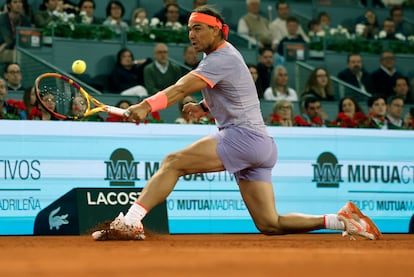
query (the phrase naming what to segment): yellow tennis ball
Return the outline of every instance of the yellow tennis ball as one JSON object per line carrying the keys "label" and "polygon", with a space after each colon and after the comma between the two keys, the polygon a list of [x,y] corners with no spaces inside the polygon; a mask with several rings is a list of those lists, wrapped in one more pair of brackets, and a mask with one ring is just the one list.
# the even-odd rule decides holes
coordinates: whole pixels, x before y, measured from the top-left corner
{"label": "yellow tennis ball", "polygon": [[81,74],[85,72],[86,68],[86,63],[82,60],[77,60],[73,62],[72,67],[72,71],[76,74]]}

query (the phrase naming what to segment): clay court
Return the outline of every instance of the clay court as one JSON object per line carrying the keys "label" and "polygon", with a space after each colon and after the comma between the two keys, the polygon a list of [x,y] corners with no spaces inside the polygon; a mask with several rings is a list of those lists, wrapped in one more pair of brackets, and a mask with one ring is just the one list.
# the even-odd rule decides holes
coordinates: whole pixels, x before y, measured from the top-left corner
{"label": "clay court", "polygon": [[334,276],[411,276],[414,271],[414,235],[402,234],[385,234],[383,240],[375,241],[360,239],[352,241],[337,234],[307,234],[270,237],[258,234],[224,235],[151,235],[144,241],[115,241],[95,242],[88,236],[0,236],[0,266],[1,276],[164,276]]}

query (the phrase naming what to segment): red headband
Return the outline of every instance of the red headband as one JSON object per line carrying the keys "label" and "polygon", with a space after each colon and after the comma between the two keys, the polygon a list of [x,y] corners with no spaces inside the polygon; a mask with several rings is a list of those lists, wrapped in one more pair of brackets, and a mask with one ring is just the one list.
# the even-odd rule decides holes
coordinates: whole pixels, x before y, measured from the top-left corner
{"label": "red headband", "polygon": [[228,38],[229,27],[225,24],[222,24],[219,19],[213,16],[207,14],[196,12],[192,12],[189,19],[189,22],[199,22],[208,25],[212,27],[217,27],[222,30],[224,38],[227,40]]}

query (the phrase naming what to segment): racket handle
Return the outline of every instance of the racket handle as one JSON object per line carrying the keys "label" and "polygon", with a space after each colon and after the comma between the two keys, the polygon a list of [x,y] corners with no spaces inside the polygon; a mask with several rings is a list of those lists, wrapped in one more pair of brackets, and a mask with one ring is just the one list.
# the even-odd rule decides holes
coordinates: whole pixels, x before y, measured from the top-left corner
{"label": "racket handle", "polygon": [[115,115],[128,117],[129,116],[128,114],[128,110],[112,106],[107,106],[107,111],[109,114],[113,114]]}

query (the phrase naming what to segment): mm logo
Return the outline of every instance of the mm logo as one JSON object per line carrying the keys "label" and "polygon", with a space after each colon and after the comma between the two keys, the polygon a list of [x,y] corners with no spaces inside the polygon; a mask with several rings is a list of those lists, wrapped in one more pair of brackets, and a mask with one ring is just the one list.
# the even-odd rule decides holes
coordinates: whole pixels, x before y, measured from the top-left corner
{"label": "mm logo", "polygon": [[110,186],[135,186],[135,181],[139,181],[138,174],[138,166],[139,162],[135,162],[132,154],[128,150],[123,148],[119,148],[114,151],[111,155],[109,161],[105,161],[106,167],[106,175],[105,180],[110,180]]}
{"label": "mm logo", "polygon": [[312,181],[317,183],[317,187],[323,187],[338,188],[340,182],[343,182],[341,175],[341,169],[343,165],[338,164],[338,160],[337,160],[336,156],[329,152],[322,152],[317,159],[317,163],[313,164],[312,163],[314,175]]}

